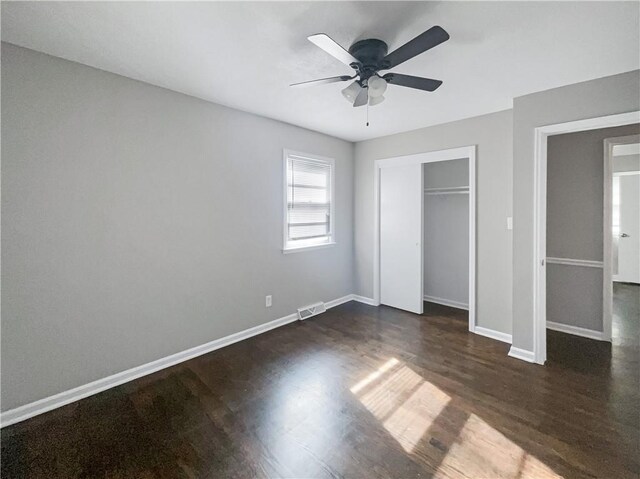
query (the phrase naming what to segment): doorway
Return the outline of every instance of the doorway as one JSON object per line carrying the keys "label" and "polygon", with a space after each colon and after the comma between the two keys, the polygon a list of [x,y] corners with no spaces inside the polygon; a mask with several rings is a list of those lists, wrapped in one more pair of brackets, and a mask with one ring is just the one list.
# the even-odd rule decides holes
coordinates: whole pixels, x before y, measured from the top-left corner
{"label": "doorway", "polygon": [[606,171],[612,173],[608,180],[611,184],[610,199],[606,204],[607,210],[605,227],[609,227],[609,233],[611,254],[609,287],[611,288],[612,305],[610,322],[614,344],[624,344],[629,341],[636,342],[640,331],[640,134],[622,137],[605,139],[605,160],[607,164]]}
{"label": "doorway", "polygon": [[[374,259],[374,299],[376,304],[384,304],[419,314],[423,313],[423,302],[425,298],[425,194],[430,193],[447,193],[459,195],[467,201],[468,242],[464,242],[468,249],[468,271],[466,304],[468,308],[469,330],[475,332],[476,318],[476,274],[475,269],[476,247],[476,145],[385,159],[376,161],[374,190],[375,194]],[[461,160],[465,161],[466,180],[461,184],[444,184],[440,187],[425,182],[425,165],[454,161]],[[442,238],[428,238],[431,247]]]}
{"label": "doorway", "polygon": [[623,283],[640,284],[640,138],[640,134],[623,137],[605,139],[605,159],[609,164],[607,170],[611,172],[611,177],[606,179],[611,182],[611,193],[610,204],[606,203],[611,212],[607,215],[611,222],[608,225],[611,231],[611,275],[613,283]]}
{"label": "doorway", "polygon": [[[534,361],[543,365],[547,358],[547,329],[559,329],[557,324],[549,324],[548,316],[551,312],[557,317],[567,316],[568,305],[585,313],[573,314],[560,324],[561,331],[605,341],[611,341],[612,290],[611,285],[611,217],[607,210],[607,198],[611,198],[612,182],[606,182],[608,162],[603,160],[603,141],[606,137],[599,139],[599,172],[592,174],[588,184],[578,181],[578,177],[584,176],[583,165],[576,164],[568,173],[572,175],[557,189],[568,199],[564,203],[556,201],[553,212],[548,205],[548,143],[551,137],[568,134],[574,134],[638,124],[640,120],[640,111],[541,127],[535,129],[535,183],[534,278]],[[589,205],[571,195],[580,189],[590,191],[592,197],[600,202],[600,211],[583,211],[595,207],[593,200]],[[576,216],[558,216],[557,206],[572,206]],[[572,231],[570,237],[557,241],[552,236],[559,231]],[[586,327],[571,323],[581,321],[584,315],[592,322]],[[590,224],[589,229],[579,230],[585,225],[575,218],[581,215]],[[548,228],[556,215],[556,233],[548,234]],[[627,135],[638,132],[637,126],[632,126]],[[557,287],[549,288],[548,281],[553,278]],[[571,292],[571,288],[584,291],[577,296]],[[603,223],[597,224],[598,218],[603,218]],[[594,303],[585,308],[587,302]]]}

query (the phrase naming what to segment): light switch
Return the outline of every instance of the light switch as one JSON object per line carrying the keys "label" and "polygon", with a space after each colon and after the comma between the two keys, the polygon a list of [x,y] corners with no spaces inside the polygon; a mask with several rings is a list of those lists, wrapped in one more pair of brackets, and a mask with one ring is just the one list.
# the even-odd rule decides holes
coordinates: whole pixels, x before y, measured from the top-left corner
{"label": "light switch", "polygon": [[513,230],[513,218],[511,217],[507,217],[507,230]]}

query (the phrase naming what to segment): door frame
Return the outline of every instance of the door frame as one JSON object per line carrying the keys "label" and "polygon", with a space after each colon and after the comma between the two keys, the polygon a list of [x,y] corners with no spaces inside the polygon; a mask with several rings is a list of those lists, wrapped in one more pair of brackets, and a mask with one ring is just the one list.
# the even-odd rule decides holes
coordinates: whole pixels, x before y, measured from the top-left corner
{"label": "door frame", "polygon": [[[640,110],[624,113],[549,125],[539,127],[534,129],[534,218],[533,241],[534,245],[533,264],[533,343],[534,363],[545,364],[547,354],[546,333],[547,328],[546,317],[546,230],[547,156],[547,140],[549,136],[640,123]],[[607,236],[603,225],[603,339],[611,341],[611,322],[612,288],[606,285],[606,271],[611,272],[611,257],[612,251],[611,238]],[[611,183],[607,184],[605,179],[604,197],[611,196]],[[604,160],[605,178],[607,177],[607,169],[612,165]],[[605,205],[603,224],[607,224],[607,214]],[[608,225],[611,221],[611,212],[609,208]]]}
{"label": "door frame", "polygon": [[[374,231],[373,292],[375,305],[380,305],[380,173],[381,168],[418,164],[422,164],[459,159],[468,159],[469,169],[469,297],[468,301],[469,313],[469,331],[475,332],[476,324],[476,202],[476,145],[419,153],[376,160],[374,166]],[[422,268],[424,268],[424,261],[422,261]],[[420,290],[424,293],[422,285]]]}
{"label": "door frame", "polygon": [[[608,333],[608,340],[611,341],[612,327],[611,321],[612,313],[613,281],[613,246],[611,234],[612,212],[612,183],[614,175],[613,170],[613,150],[615,145],[620,145],[640,143],[640,135],[626,135],[628,136],[610,138],[604,139],[604,199],[603,222],[603,242],[605,254],[609,261],[604,263],[604,279],[609,278],[608,285],[610,300],[609,309],[605,310],[608,315],[609,319],[608,330],[605,326],[605,333]],[[609,254],[605,253],[609,250]]]}

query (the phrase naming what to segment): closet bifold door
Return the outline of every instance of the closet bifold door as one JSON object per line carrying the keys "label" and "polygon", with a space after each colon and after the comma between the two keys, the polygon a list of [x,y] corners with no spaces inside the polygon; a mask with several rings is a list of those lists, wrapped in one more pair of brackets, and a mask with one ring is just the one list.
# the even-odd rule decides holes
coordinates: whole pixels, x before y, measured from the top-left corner
{"label": "closet bifold door", "polygon": [[413,165],[393,166],[380,168],[380,299],[383,304],[419,314],[423,313],[423,229],[423,186],[422,163]]}

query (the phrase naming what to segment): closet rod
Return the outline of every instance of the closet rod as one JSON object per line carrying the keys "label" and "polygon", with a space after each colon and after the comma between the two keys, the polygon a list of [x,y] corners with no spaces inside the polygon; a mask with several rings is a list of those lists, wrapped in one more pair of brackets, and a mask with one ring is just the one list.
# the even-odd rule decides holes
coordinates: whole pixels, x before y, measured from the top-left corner
{"label": "closet rod", "polygon": [[424,188],[425,191],[442,191],[447,190],[445,191],[454,190],[467,190],[470,188],[467,186],[456,186],[454,187],[438,187]]}
{"label": "closet rod", "polygon": [[430,192],[425,191],[424,195],[454,195],[459,194],[468,195],[470,191],[466,190],[468,191],[428,191]]}
{"label": "closet rod", "polygon": [[425,188],[424,193],[428,195],[456,194],[469,194],[469,186],[460,186],[458,187],[443,187]]}

